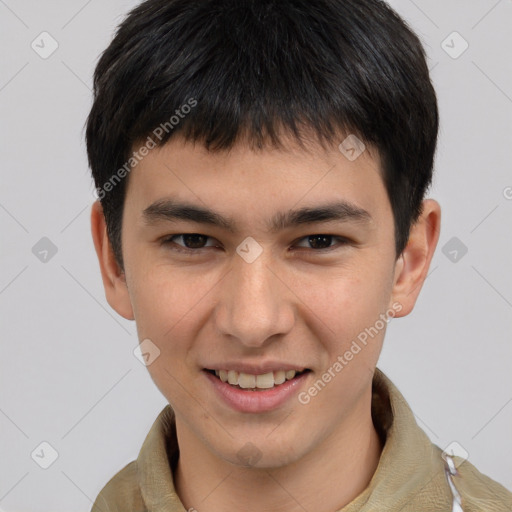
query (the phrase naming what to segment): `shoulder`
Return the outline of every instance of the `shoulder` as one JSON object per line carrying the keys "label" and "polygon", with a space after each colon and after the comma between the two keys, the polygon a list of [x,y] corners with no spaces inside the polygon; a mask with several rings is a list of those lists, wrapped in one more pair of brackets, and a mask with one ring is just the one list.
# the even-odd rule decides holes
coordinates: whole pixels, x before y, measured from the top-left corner
{"label": "shoulder", "polygon": [[133,461],[128,464],[112,477],[102,489],[98,495],[92,507],[91,512],[146,512],[146,508],[143,501],[137,479],[137,461]]}
{"label": "shoulder", "polygon": [[462,499],[462,507],[465,512],[486,512],[491,510],[494,512],[508,512],[512,511],[512,492],[508,491],[504,486],[482,473],[470,462],[459,457],[455,457],[458,475],[453,476],[453,482]]}

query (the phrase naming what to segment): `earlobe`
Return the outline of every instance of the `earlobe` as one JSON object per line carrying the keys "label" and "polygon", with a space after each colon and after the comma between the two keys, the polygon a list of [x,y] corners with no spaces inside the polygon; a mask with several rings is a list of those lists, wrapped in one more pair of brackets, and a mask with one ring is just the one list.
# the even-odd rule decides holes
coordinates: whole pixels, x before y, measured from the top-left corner
{"label": "earlobe", "polygon": [[423,210],[418,220],[411,228],[408,243],[395,265],[395,277],[391,302],[398,302],[403,306],[397,317],[405,316],[412,311],[423,284],[428,274],[429,267],[439,239],[441,214],[440,206],[435,200],[427,199],[422,202]]}
{"label": "earlobe", "polygon": [[107,302],[115,311],[123,317],[129,320],[134,320],[133,310],[124,272],[120,269],[113,252],[107,232],[105,220],[100,201],[98,200],[92,205],[91,214],[91,231],[96,252],[98,259]]}

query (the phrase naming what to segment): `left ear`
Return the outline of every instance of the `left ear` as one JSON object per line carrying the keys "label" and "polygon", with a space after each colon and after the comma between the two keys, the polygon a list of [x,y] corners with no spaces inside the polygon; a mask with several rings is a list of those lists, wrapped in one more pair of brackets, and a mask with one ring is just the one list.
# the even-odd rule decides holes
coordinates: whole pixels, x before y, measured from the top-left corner
{"label": "left ear", "polygon": [[440,232],[441,210],[439,203],[431,198],[422,202],[422,212],[416,223],[411,228],[407,245],[395,264],[394,284],[392,292],[392,302],[399,302],[403,308],[394,316],[400,317],[408,315],[412,310],[426,278],[432,258],[438,242]]}

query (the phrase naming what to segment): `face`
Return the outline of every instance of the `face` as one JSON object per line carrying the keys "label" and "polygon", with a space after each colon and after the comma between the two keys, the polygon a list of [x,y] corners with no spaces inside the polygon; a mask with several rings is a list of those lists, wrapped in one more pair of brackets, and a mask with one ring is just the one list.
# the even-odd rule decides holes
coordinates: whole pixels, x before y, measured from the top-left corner
{"label": "face", "polygon": [[129,178],[123,218],[123,249],[125,273],[115,292],[106,293],[112,306],[127,318],[135,318],[140,341],[149,339],[160,352],[148,367],[151,377],[174,409],[179,433],[202,444],[212,455],[239,465],[251,458],[261,467],[277,467],[300,460],[368,411],[372,375],[380,353],[387,319],[405,314],[412,307],[399,292],[400,275],[404,269],[403,258],[396,259],[393,217],[376,152],[368,150],[351,162],[335,147],[327,151],[315,146],[300,150],[291,140],[286,150],[266,149],[254,152],[242,143],[229,152],[209,153],[201,146],[174,139],[162,148],[154,149],[134,168]]}

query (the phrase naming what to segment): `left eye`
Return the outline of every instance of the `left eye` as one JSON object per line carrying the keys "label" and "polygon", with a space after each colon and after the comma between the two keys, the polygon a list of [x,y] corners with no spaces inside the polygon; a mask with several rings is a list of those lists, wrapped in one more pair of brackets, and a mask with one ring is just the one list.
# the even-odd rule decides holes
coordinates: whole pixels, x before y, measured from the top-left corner
{"label": "left eye", "polygon": [[164,240],[164,243],[174,243],[178,245],[187,249],[200,249],[206,247],[213,246],[217,246],[215,239],[201,234],[191,233],[189,234],[185,234],[175,235],[168,238]]}
{"label": "left eye", "polygon": [[345,239],[331,235],[317,234],[319,235],[312,235],[302,238],[295,246],[318,250],[322,249],[327,249],[335,246],[337,243],[340,244],[346,243]]}

